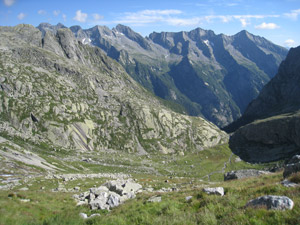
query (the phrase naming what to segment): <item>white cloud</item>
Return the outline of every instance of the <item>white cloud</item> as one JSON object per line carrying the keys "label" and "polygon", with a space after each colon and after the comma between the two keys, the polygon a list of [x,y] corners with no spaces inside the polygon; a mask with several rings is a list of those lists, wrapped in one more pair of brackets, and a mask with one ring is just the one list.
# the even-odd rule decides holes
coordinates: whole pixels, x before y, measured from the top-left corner
{"label": "white cloud", "polygon": [[198,17],[194,17],[194,18],[187,19],[173,18],[169,18],[165,20],[169,25],[176,26],[195,26],[201,24],[202,19]]}
{"label": "white cloud", "polygon": [[209,22],[213,22],[211,21],[218,19],[222,21],[220,22],[227,23],[231,21],[236,20],[237,20],[241,22],[242,27],[246,27],[251,24],[251,19],[257,19],[272,18],[279,17],[279,15],[254,15],[248,14],[250,15],[245,14],[247,15],[216,15],[206,16],[204,17],[204,21]]}
{"label": "white cloud", "polygon": [[[116,23],[131,24],[138,25],[142,25],[156,22],[164,22],[169,21],[171,24],[170,20],[172,19],[176,20],[178,18],[174,18],[171,16],[182,14],[182,11],[178,10],[171,9],[167,10],[144,10],[136,12],[127,12],[123,14],[125,15],[118,20],[113,22]],[[184,19],[179,19],[182,20]]]}
{"label": "white cloud", "polygon": [[268,14],[256,15],[249,14],[243,15],[210,15],[198,17],[190,17],[182,11],[174,9],[160,10],[151,10],[147,9],[149,10],[145,10],[134,12],[127,12],[122,15],[118,20],[110,22],[115,23],[127,24],[137,26],[143,26],[148,24],[159,23],[163,23],[174,26],[196,26],[200,25],[204,23],[212,23],[216,21],[226,23],[233,21],[238,21],[241,23],[242,27],[246,27],[250,24],[252,19],[260,19],[280,17],[280,15],[273,14],[269,15]]}
{"label": "white cloud", "polygon": [[254,27],[257,29],[277,29],[281,27],[274,23],[267,23],[263,22],[263,23]]}
{"label": "white cloud", "polygon": [[284,43],[284,45],[291,48],[291,47],[295,47],[296,46],[296,42],[295,41],[291,39],[287,39]]}
{"label": "white cloud", "polygon": [[15,2],[15,0],[3,0],[4,4],[7,6],[12,6]]}
{"label": "white cloud", "polygon": [[[229,2],[224,0],[218,1],[212,0],[208,0],[210,1],[202,1],[204,2],[208,2],[206,3],[197,3],[195,4],[191,3],[186,5],[194,5],[198,7],[212,7],[210,6],[218,7],[232,7],[237,6],[240,4],[236,2]],[[238,2],[240,2],[239,0]]]}
{"label": "white cloud", "polygon": [[157,15],[161,15],[165,16],[182,14],[182,11],[178,10],[174,10],[173,9],[169,10],[144,10],[139,12],[140,14],[149,15],[153,15],[153,16]]}
{"label": "white cloud", "polygon": [[19,20],[23,20],[26,16],[27,15],[23,13],[19,13],[17,17]]}
{"label": "white cloud", "polygon": [[65,23],[66,21],[67,16],[64,14],[62,14],[62,16]]}
{"label": "white cloud", "polygon": [[231,21],[233,19],[231,17],[227,16],[219,16],[219,17],[223,23],[227,23]]}
{"label": "white cloud", "polygon": [[60,13],[60,11],[58,10],[54,10],[53,13],[54,16],[58,16]]}
{"label": "white cloud", "polygon": [[38,13],[40,15],[46,15],[48,13],[44,10],[39,10]]}
{"label": "white cloud", "polygon": [[93,13],[93,18],[95,21],[99,21],[105,17],[99,14],[95,13],[94,15]]}
{"label": "white cloud", "polygon": [[76,15],[73,19],[79,22],[83,22],[82,23],[86,22],[86,20],[88,16],[88,14],[84,13],[81,12],[81,10],[77,10],[76,13]]}
{"label": "white cloud", "polygon": [[297,20],[298,18],[299,13],[300,15],[300,9],[295,9],[297,10],[291,10],[290,13],[285,13],[284,15],[289,18],[293,20]]}
{"label": "white cloud", "polygon": [[241,18],[240,21],[242,25],[242,27],[246,27],[251,23],[246,20],[248,19],[242,18]]}

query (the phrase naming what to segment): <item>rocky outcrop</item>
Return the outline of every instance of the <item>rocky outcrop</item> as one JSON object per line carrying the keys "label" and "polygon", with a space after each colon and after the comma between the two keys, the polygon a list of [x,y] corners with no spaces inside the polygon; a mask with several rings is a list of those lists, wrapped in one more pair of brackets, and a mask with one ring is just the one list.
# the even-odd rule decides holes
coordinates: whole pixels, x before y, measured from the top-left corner
{"label": "rocky outcrop", "polygon": [[0,27],[0,69],[1,73],[0,94],[0,133],[26,141],[49,150],[60,149],[83,152],[110,149],[119,150],[142,155],[150,151],[159,151],[166,154],[184,150],[199,150],[226,142],[228,138],[227,134],[221,131],[214,125],[201,118],[191,117],[173,112],[163,105],[161,101],[144,89],[131,78],[117,62],[106,56],[101,49],[79,42],[70,30],[65,28],[52,32],[48,28],[43,35],[38,29],[28,25],[19,25],[15,27]]}
{"label": "rocky outcrop", "polygon": [[290,210],[293,208],[294,204],[294,202],[289,198],[285,196],[280,196],[266,195],[268,196],[263,196],[250,201],[246,204],[246,207],[255,207],[253,208],[260,207],[258,208],[264,207],[269,210],[286,210],[286,209]]}
{"label": "rocky outcrop", "polygon": [[224,174],[224,181],[230,180],[241,179],[252,177],[256,177],[262,175],[269,174],[269,172],[260,170],[248,169],[243,170],[231,171]]}
{"label": "rocky outcrop", "polygon": [[291,157],[299,152],[300,140],[300,114],[296,113],[297,114],[289,114],[271,117],[264,120],[259,120],[238,129],[230,138],[230,147],[232,151],[245,161],[254,162],[267,162],[274,161]]}
{"label": "rocky outcrop", "polygon": [[90,190],[86,192],[82,193],[78,195],[74,195],[75,200],[77,201],[77,205],[81,205],[88,204],[91,209],[94,210],[99,209],[103,210],[104,209],[108,210],[118,206],[124,202],[129,199],[135,198],[136,194],[142,187],[141,185],[137,183],[132,180],[113,180],[115,181],[110,181],[104,184],[97,188],[90,188]]}

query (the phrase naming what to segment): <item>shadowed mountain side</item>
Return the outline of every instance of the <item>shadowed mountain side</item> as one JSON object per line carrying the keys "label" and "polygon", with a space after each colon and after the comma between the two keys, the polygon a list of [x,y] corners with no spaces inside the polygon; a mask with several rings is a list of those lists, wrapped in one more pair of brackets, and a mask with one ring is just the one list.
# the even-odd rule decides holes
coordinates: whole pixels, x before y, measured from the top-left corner
{"label": "shadowed mountain side", "polygon": [[299,73],[300,69],[300,47],[290,49],[290,50],[285,60],[281,64],[278,71],[277,75],[264,87],[258,97],[250,103],[242,117],[228,126],[224,130],[228,132],[232,132],[240,127],[249,123],[257,119],[261,119],[277,115],[296,111],[300,109],[300,90],[299,85],[300,81],[300,77]]}
{"label": "shadowed mountain side", "polygon": [[300,107],[300,90],[299,86],[300,82],[300,47],[290,49],[286,59],[281,64],[277,74],[263,89],[257,98],[249,104],[244,114],[239,120],[227,127],[227,131],[232,131],[239,127],[230,138],[230,147],[234,153],[238,155],[244,160],[252,162],[265,162],[278,160],[288,158],[300,152],[300,115],[299,111]]}

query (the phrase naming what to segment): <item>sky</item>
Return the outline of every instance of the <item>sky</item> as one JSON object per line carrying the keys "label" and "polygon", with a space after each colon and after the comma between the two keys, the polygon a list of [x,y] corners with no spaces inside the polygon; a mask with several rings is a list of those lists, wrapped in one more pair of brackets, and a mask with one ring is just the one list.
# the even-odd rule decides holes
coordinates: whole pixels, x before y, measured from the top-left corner
{"label": "sky", "polygon": [[300,0],[187,0],[103,0],[83,0],[79,1],[71,0],[0,0],[0,26],[14,26],[21,23],[30,24],[37,26],[42,22],[46,22],[54,25],[61,23],[68,27],[75,25],[79,25],[85,29],[90,28],[96,25],[103,25],[112,28],[119,24],[127,25],[143,36],[147,36],[153,32],[160,32],[165,31],[170,32],[189,31],[198,27],[208,30],[212,30],[217,34],[233,35],[242,30],[246,30],[252,34],[262,36],[276,44],[289,48],[299,46],[300,44]]}

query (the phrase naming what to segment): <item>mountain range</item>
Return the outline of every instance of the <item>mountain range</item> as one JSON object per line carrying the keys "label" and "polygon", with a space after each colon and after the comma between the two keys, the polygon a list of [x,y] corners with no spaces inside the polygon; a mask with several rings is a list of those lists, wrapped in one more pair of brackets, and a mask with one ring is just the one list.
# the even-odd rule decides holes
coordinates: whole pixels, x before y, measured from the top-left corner
{"label": "mountain range", "polygon": [[[77,26],[68,28],[63,25],[41,24],[38,28],[31,25],[21,24],[13,27],[0,27],[0,212],[0,224],[250,224],[299,224],[300,181],[299,173],[300,133],[300,47],[286,50],[250,33],[243,31],[233,36],[219,35],[199,28],[189,32],[169,33],[154,33],[145,38],[125,26],[119,25],[111,30],[100,26],[85,30]],[[217,127],[225,125],[229,134]]]}
{"label": "mountain range", "polygon": [[[73,26],[69,28],[78,40],[85,44],[99,47],[110,57],[118,61],[132,78],[157,96],[165,100],[169,107],[178,112],[194,116],[202,116],[220,127],[225,126],[239,118],[251,101],[256,97],[262,88],[275,74],[281,61],[286,57],[287,49],[274,44],[264,38],[251,34],[244,30],[232,36],[221,34],[216,34],[212,31],[198,28],[188,32],[170,32],[152,33],[147,37],[143,37],[125,25],[118,25],[113,29],[103,26],[98,26],[88,29],[83,29],[79,26]],[[55,34],[59,28],[64,27],[62,24],[54,25],[43,23],[37,27],[44,33],[49,31]]]}

